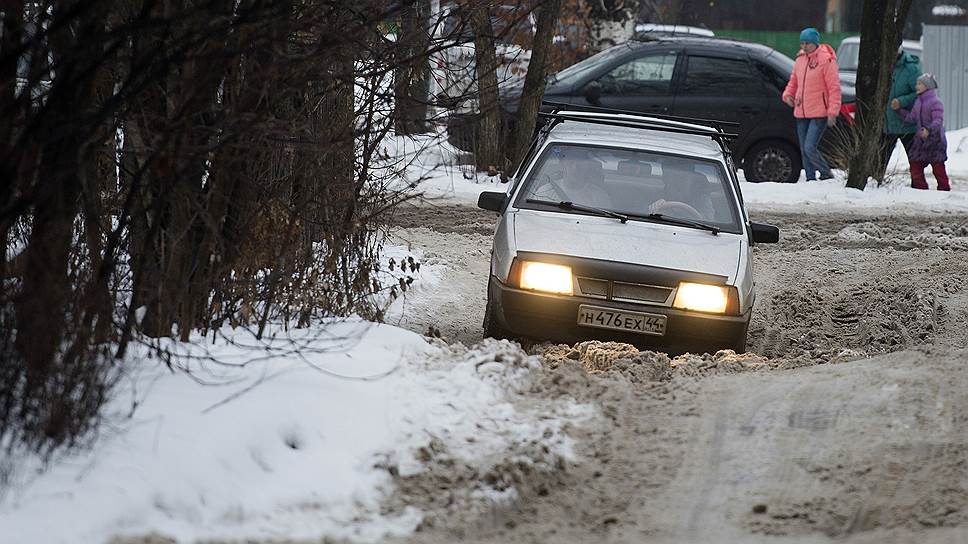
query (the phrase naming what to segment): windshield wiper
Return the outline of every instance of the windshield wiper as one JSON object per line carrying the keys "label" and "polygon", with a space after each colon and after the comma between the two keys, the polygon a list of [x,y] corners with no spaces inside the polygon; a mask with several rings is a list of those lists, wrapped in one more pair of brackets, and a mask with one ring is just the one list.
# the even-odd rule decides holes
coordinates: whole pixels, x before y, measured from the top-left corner
{"label": "windshield wiper", "polygon": [[594,213],[618,219],[624,224],[629,220],[629,216],[606,209],[578,204],[568,201],[551,201],[536,199],[527,199],[526,203],[547,205],[554,206],[562,209],[569,210],[582,211]]}
{"label": "windshield wiper", "polygon": [[674,217],[659,213],[652,213],[647,215],[629,214],[634,217],[649,219],[665,222],[667,223],[698,228],[710,231],[713,235],[718,235],[721,229],[717,227],[700,222]]}

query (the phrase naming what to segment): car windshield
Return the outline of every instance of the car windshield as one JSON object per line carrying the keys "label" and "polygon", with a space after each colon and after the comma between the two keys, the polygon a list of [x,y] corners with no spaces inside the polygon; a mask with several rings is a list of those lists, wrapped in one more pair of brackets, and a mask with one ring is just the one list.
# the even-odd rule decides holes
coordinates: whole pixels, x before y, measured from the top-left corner
{"label": "car windshield", "polygon": [[557,82],[568,83],[573,83],[583,78],[583,76],[593,71],[614,57],[623,53],[627,50],[622,47],[614,47],[598,53],[582,61],[568,67],[552,75],[553,80]]}
{"label": "car windshield", "polygon": [[[860,46],[859,42],[850,42],[841,44],[837,51],[837,61],[840,70],[853,71],[858,71],[859,55],[859,50]],[[904,50],[911,54],[921,56],[921,51],[905,45]]]}
{"label": "car windshield", "polygon": [[600,215],[587,210],[569,209],[554,205],[563,202],[629,215],[631,219],[658,219],[650,214],[658,214],[666,218],[693,221],[716,227],[725,232],[741,233],[739,215],[724,166],[716,161],[637,150],[569,144],[552,144],[545,149],[518,194],[515,204],[517,208],[540,209],[583,214]]}
{"label": "car windshield", "polygon": [[838,48],[837,55],[837,59],[838,65],[841,70],[845,70],[856,71],[858,66],[859,52],[859,43],[844,43]]}

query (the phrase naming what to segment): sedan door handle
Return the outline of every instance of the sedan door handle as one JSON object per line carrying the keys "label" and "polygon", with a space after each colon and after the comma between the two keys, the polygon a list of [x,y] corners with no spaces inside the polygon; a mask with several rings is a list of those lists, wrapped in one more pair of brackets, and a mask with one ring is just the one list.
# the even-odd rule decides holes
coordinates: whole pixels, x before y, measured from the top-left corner
{"label": "sedan door handle", "polygon": [[759,114],[761,110],[760,109],[748,106],[741,106],[738,111],[743,114]]}
{"label": "sedan door handle", "polygon": [[655,112],[664,113],[668,111],[668,107],[662,105],[654,104],[646,107],[647,111]]}

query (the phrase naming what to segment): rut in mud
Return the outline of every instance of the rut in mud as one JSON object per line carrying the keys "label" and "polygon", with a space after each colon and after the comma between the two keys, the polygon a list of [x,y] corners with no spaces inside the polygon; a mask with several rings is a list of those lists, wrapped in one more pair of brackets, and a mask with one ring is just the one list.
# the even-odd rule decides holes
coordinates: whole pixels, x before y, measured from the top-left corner
{"label": "rut in mud", "polygon": [[[747,354],[720,353],[676,357],[595,342],[571,346],[536,345],[531,352],[542,354],[547,374],[530,393],[598,404],[601,413],[594,425],[573,429],[579,460],[547,472],[514,467],[485,467],[494,481],[515,483],[516,498],[485,508],[464,508],[454,502],[436,510],[427,497],[452,496],[466,475],[437,469],[430,480],[404,482],[412,503],[429,507],[425,522],[411,542],[605,541],[614,542],[806,542],[847,537],[857,542],[942,542],[964,539],[968,515],[968,356],[964,350],[968,323],[968,216],[799,216],[753,213],[753,219],[781,226],[781,244],[757,246],[754,256],[758,294]],[[409,327],[422,333],[432,323],[455,323],[443,337],[468,344],[478,341],[494,215],[464,205],[399,211],[400,234],[451,266],[454,279],[477,279],[478,283],[449,283],[449,294],[461,303],[421,309],[422,301],[414,299]]]}

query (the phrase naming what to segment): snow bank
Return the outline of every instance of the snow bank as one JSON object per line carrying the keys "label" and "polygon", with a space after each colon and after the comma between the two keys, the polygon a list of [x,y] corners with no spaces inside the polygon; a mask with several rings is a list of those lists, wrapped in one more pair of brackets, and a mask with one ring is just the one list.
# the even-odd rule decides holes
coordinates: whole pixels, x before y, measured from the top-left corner
{"label": "snow bank", "polygon": [[402,175],[395,188],[408,190],[420,194],[429,199],[476,203],[480,193],[486,191],[506,191],[509,187],[507,183],[502,183],[499,176],[489,176],[485,173],[478,173],[473,165],[467,164],[471,159],[470,155],[454,147],[447,142],[445,130],[437,133],[421,135],[388,137],[384,142],[386,155],[390,158],[385,162],[401,166]]}
{"label": "snow bank", "polygon": [[964,178],[968,175],[968,128],[947,132],[949,159],[946,163],[946,169],[951,177],[952,192],[941,192],[934,190],[936,183],[929,169],[927,177],[931,190],[918,190],[910,188],[910,178],[907,159],[902,146],[898,143],[888,167],[891,180],[883,186],[869,184],[863,192],[845,188],[843,179],[811,182],[801,181],[795,184],[773,183],[741,183],[742,191],[748,208],[753,212],[763,210],[798,211],[804,213],[822,213],[830,211],[876,210],[936,212],[955,211],[961,212],[968,211],[968,186]]}
{"label": "snow bank", "polygon": [[[110,405],[115,413],[127,411],[136,398],[140,404],[133,418],[105,428],[91,451],[56,460],[46,473],[28,471],[16,475],[29,485],[11,488],[0,507],[0,541],[13,543],[102,542],[117,534],[142,534],[154,531],[185,541],[203,538],[318,538],[323,535],[369,540],[411,532],[421,518],[413,507],[381,517],[380,503],[392,489],[392,472],[386,469],[389,458],[401,473],[416,474],[423,468],[413,453],[434,437],[452,452],[467,460],[498,457],[515,443],[538,439],[549,443],[555,455],[570,457],[570,444],[557,417],[584,413],[572,407],[544,407],[538,414],[519,413],[510,396],[525,388],[540,364],[522,353],[515,364],[508,364],[506,341],[456,353],[427,343],[422,337],[395,327],[348,321],[320,331],[295,331],[288,339],[282,332],[262,350],[263,360],[236,367],[217,364],[240,365],[254,356],[244,345],[256,343],[253,338],[223,330],[231,342],[195,338],[183,351],[198,358],[188,365],[196,379],[218,385],[204,385],[183,373],[170,373],[159,362],[134,356],[129,360],[135,374]],[[303,348],[301,357],[291,353],[290,339]]]}
{"label": "snow bank", "polygon": [[[968,127],[956,130],[946,132],[948,146],[948,161],[946,161],[946,170],[950,175],[968,177]],[[889,169],[902,172],[906,175],[909,165],[907,158],[902,146],[898,143],[889,162]],[[930,167],[926,170],[930,173]]]}
{"label": "snow bank", "polygon": [[863,192],[846,188],[843,180],[801,182],[793,184],[779,183],[756,183],[742,182],[741,187],[747,209],[753,212],[770,210],[793,211],[818,214],[833,211],[868,210],[889,209],[893,211],[907,210],[930,211],[968,211],[968,193],[962,188],[947,192],[917,190],[904,185],[910,182],[908,177],[903,182],[879,186],[870,183]]}
{"label": "snow bank", "polygon": [[[194,376],[215,386],[204,386],[182,372],[171,373],[156,361],[135,352],[129,361],[134,374],[110,405],[110,412],[123,413],[135,400],[140,404],[132,419],[104,429],[91,451],[57,460],[46,474],[27,475],[28,485],[12,491],[0,507],[3,542],[102,542],[112,535],[158,531],[182,541],[203,537],[317,535],[322,531],[362,535],[377,531],[402,532],[415,522],[407,516],[348,526],[359,508],[374,509],[388,478],[368,466],[367,459],[384,446],[398,428],[398,405],[392,396],[410,359],[427,353],[431,349],[419,336],[394,328],[357,322],[333,326],[323,336],[317,331],[293,332],[292,339],[305,350],[304,361],[294,356],[284,334],[266,344],[264,360],[241,367],[216,365],[212,359],[238,365],[255,355],[242,346],[259,344],[253,338],[223,330],[228,340],[207,346],[204,338],[194,338],[183,354],[202,358],[188,364]],[[356,336],[360,342],[342,353],[329,350],[345,350]],[[393,372],[383,379],[363,380]]]}
{"label": "snow bank", "polygon": [[[171,372],[139,346],[124,363],[129,371],[108,406],[109,419],[90,450],[55,459],[45,472],[31,455],[14,457],[13,484],[0,494],[0,544],[104,542],[115,535],[162,534],[186,543],[200,539],[318,539],[324,536],[369,541],[411,533],[424,516],[406,500],[388,508],[386,501],[396,489],[396,478],[440,470],[418,453],[433,439],[434,447],[486,471],[511,456],[520,456],[516,444],[540,442],[550,458],[570,459],[571,443],[563,423],[588,416],[591,409],[565,400],[519,402],[541,369],[537,360],[507,342],[487,341],[471,348],[438,345],[402,328],[349,319],[302,330],[271,329],[262,342],[243,330],[223,329],[216,335],[168,345],[189,372]],[[383,269],[381,280],[389,285],[411,275],[417,278],[407,289],[407,297],[432,288],[439,280],[443,264],[409,266],[409,257],[420,262],[421,249],[389,245],[382,261],[408,261],[408,271]],[[471,498],[479,503],[500,499],[479,481]],[[400,301],[389,312],[400,313]]]}

